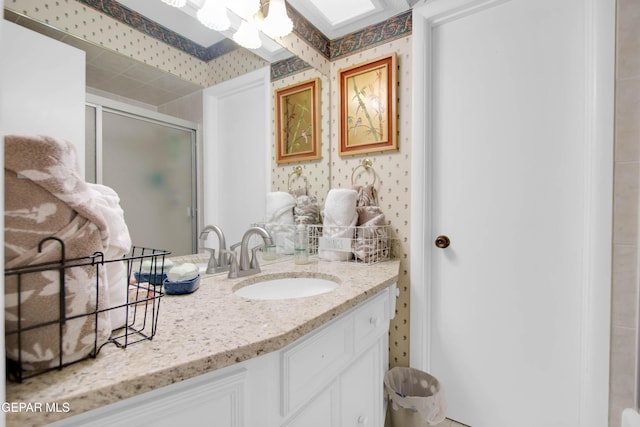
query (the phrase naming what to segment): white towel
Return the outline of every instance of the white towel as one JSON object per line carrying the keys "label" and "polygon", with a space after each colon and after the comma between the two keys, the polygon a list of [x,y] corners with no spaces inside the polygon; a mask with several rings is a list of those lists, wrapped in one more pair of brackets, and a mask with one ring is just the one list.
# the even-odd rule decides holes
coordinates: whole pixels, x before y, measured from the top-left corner
{"label": "white towel", "polygon": [[[104,260],[112,260],[121,258],[131,250],[131,238],[124,217],[124,212],[120,205],[120,199],[117,193],[109,187],[99,184],[87,183],[89,190],[93,192],[96,205],[102,210],[107,226],[109,236]],[[109,307],[123,306],[127,303],[128,281],[126,266],[124,262],[106,262],[107,291],[109,296]],[[107,311],[111,318],[111,325],[113,330],[123,327],[126,322],[126,307]]]}
{"label": "white towel", "polygon": [[[344,238],[353,239],[358,215],[356,208],[358,194],[356,190],[350,189],[331,189],[327,196],[324,207],[323,238]],[[348,261],[351,257],[351,251],[347,252],[325,249],[319,249],[318,254],[320,258],[333,261]]]}
{"label": "white towel", "polygon": [[295,198],[287,192],[269,192],[266,196],[266,204],[265,227],[271,234],[278,254],[293,254],[294,233],[295,231],[293,207],[297,204]]}

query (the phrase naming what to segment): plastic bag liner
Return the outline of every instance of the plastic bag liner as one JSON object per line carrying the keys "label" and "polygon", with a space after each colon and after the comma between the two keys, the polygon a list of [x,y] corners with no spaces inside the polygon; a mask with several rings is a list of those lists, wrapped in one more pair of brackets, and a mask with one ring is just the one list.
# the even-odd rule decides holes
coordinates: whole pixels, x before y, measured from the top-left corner
{"label": "plastic bag liner", "polygon": [[447,408],[446,400],[441,386],[438,380],[425,372],[413,368],[401,367],[394,367],[385,374],[384,379],[385,390],[390,400],[390,410],[392,425],[396,427],[424,427],[438,424],[445,419]]}

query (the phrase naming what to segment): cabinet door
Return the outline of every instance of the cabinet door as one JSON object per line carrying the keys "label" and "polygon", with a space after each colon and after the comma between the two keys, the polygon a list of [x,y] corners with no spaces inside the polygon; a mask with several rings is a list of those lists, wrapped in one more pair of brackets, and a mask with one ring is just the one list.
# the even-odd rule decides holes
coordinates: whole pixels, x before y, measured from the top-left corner
{"label": "cabinet door", "polygon": [[69,418],[50,425],[52,427],[171,427],[179,426],[200,427],[244,427],[243,411],[245,370],[241,369],[229,375],[218,377],[207,375],[171,385],[151,392]]}
{"label": "cabinet door", "polygon": [[333,398],[335,387],[330,387],[313,399],[296,415],[288,422],[283,425],[283,427],[325,427],[338,426],[334,409]]}
{"label": "cabinet door", "polygon": [[340,379],[340,414],[342,422],[341,427],[381,427],[383,422],[382,412],[383,400],[383,394],[381,360],[381,345],[380,341],[356,360],[342,375]]}

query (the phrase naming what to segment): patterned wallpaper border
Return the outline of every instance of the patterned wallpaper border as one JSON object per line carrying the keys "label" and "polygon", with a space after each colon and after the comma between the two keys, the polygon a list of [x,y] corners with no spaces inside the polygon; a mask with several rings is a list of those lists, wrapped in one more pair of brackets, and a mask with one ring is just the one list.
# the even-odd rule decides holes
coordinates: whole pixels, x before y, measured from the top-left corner
{"label": "patterned wallpaper border", "polygon": [[331,41],[318,29],[296,10],[287,3],[286,3],[289,16],[293,22],[294,26],[293,33],[300,37],[327,59],[329,59],[331,55],[330,49]]}
{"label": "patterned wallpaper border", "polygon": [[312,68],[312,66],[298,57],[295,56],[290,58],[272,63],[271,66],[271,82],[281,78]]}
{"label": "patterned wallpaper border", "polygon": [[387,20],[377,24],[372,25],[341,38],[330,41],[330,60],[334,60],[349,55],[371,48],[380,44],[389,42],[410,35],[412,31],[412,11],[409,10]]}
{"label": "patterned wallpaper border", "polygon": [[[328,46],[329,53],[328,60],[333,61],[360,52],[391,41],[411,35],[412,31],[412,11],[409,10],[377,24],[375,24],[341,38],[329,41],[327,45],[320,46],[323,50]],[[295,57],[289,64],[288,60],[276,62],[271,67],[271,77],[272,81],[278,78],[282,78],[301,71],[307,68],[295,63]],[[325,51],[320,49],[314,44],[316,40],[310,40],[298,31],[298,22],[293,18],[295,25],[295,32],[306,40],[317,50],[322,54],[326,55]],[[304,61],[298,60],[303,64],[307,65]],[[300,16],[301,20],[306,20]]]}
{"label": "patterned wallpaper border", "polygon": [[368,49],[377,45],[410,35],[412,31],[412,10],[408,10],[377,24],[372,25],[343,37],[331,41],[304,17],[287,3],[287,10],[294,24],[294,33],[303,39],[312,47],[326,58],[332,60]]}
{"label": "patterned wallpaper border", "polygon": [[95,9],[121,22],[130,26],[139,31],[178,49],[199,59],[208,62],[220,56],[239,48],[237,44],[231,40],[227,39],[207,47],[202,46],[185,37],[130,9],[113,0],[77,0],[77,1]]}

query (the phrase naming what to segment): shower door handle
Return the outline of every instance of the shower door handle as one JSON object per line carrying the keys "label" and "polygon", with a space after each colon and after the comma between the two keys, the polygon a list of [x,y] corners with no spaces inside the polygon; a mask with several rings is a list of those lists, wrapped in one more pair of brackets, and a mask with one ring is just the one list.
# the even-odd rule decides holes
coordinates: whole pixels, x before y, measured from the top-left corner
{"label": "shower door handle", "polygon": [[439,235],[435,240],[435,246],[442,249],[447,248],[450,244],[450,239],[445,235]]}

